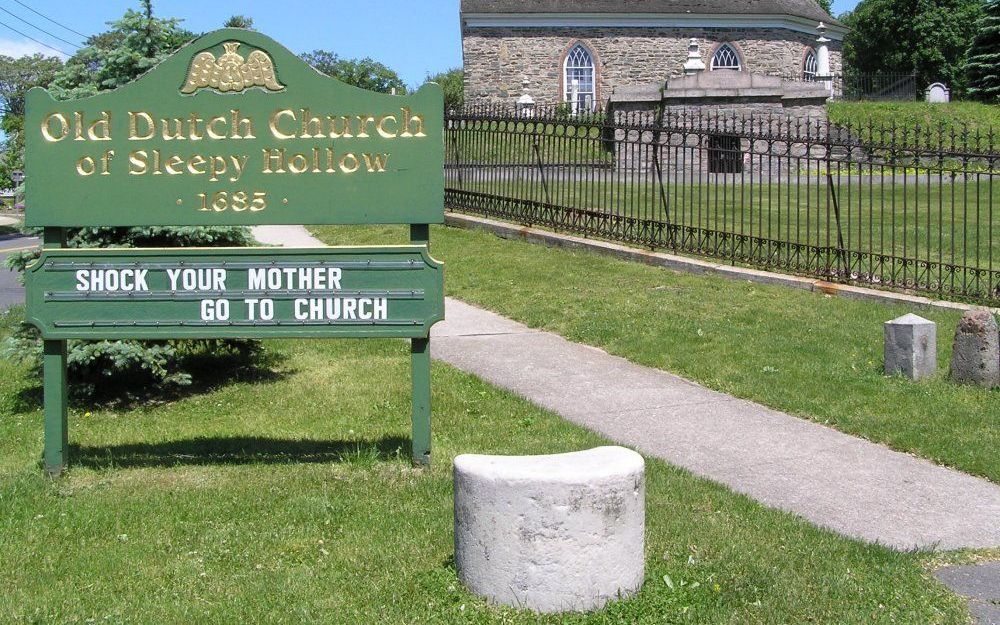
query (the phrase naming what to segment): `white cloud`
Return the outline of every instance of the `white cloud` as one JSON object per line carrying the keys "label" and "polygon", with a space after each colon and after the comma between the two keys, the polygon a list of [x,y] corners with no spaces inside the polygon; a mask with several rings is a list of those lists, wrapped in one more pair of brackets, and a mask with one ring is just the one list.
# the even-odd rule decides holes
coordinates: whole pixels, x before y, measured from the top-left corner
{"label": "white cloud", "polygon": [[0,55],[10,56],[16,58],[40,53],[47,56],[58,56],[65,59],[66,57],[38,43],[28,40],[13,40],[0,37]]}

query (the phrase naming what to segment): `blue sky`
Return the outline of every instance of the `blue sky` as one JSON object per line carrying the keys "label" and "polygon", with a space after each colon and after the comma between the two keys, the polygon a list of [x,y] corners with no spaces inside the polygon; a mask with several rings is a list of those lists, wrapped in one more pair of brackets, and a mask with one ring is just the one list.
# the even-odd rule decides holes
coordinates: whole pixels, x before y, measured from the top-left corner
{"label": "blue sky", "polygon": [[[159,0],[154,4],[158,15],[183,18],[187,29],[200,32],[216,29],[232,14],[245,14],[253,18],[258,29],[297,52],[326,49],[348,58],[370,56],[396,70],[408,85],[419,84],[429,74],[461,65],[461,57],[458,0],[349,0],[289,0],[281,1],[245,0],[238,2],[219,0]],[[0,0],[0,54],[15,56],[40,51],[55,54],[52,50],[28,39],[24,34],[71,54],[74,49],[67,41],[80,45],[82,38],[30,11],[25,5],[71,29],[87,35],[105,30],[105,22],[118,18],[129,7],[138,8],[138,0],[101,0],[85,3],[80,0]],[[858,0],[835,0],[834,13],[838,14],[853,7]],[[13,17],[12,13],[48,32],[44,33]]]}

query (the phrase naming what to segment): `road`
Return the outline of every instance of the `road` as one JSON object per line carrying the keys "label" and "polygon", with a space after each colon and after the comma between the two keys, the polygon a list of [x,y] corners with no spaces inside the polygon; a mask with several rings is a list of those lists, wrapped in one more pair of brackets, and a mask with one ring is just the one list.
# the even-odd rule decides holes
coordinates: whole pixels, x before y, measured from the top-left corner
{"label": "road", "polygon": [[38,245],[40,241],[36,238],[28,237],[18,234],[0,235],[0,312],[14,306],[24,302],[24,287],[20,284],[18,273],[6,268],[6,260],[11,251],[24,249]]}

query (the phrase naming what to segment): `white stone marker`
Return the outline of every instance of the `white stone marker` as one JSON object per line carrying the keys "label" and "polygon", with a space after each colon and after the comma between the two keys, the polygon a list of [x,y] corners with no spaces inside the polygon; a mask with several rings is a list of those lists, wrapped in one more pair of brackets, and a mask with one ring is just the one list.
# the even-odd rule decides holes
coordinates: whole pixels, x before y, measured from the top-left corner
{"label": "white stone marker", "polygon": [[950,89],[942,83],[938,82],[930,85],[925,91],[925,98],[928,103],[946,103],[950,102]]}
{"label": "white stone marker", "polygon": [[937,327],[935,323],[914,314],[907,314],[884,324],[884,337],[885,375],[901,374],[913,380],[918,380],[933,376],[937,369],[937,354],[936,333]]}
{"label": "white stone marker", "polygon": [[622,447],[603,447],[592,450],[558,455],[520,457],[461,455],[454,462],[455,498],[455,558],[460,580],[469,590],[496,603],[546,613],[596,610],[616,598],[630,596],[641,588],[644,576],[644,459],[638,454]]}

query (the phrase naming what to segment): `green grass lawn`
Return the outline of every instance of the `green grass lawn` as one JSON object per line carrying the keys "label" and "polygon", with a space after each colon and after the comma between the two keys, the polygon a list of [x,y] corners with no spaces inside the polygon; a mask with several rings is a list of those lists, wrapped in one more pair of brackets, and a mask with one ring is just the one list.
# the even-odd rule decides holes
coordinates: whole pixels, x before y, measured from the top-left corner
{"label": "green grass lawn", "polygon": [[[446,263],[446,287],[448,294],[576,341],[596,346],[640,364],[671,371],[712,388],[810,419],[1000,483],[1000,392],[951,385],[947,380],[952,339],[960,314],[935,308],[915,311],[938,323],[939,371],[937,378],[917,384],[883,376],[883,322],[914,310],[906,306],[857,301],[715,277],[683,274],[595,255],[503,240],[488,234],[441,227],[432,229],[432,254]],[[319,237],[331,244],[367,244],[405,241],[403,229],[392,227],[342,228],[318,228]]]}
{"label": "green grass lawn", "polygon": [[601,121],[597,122],[584,118],[577,120],[569,118],[553,122],[542,122],[514,120],[485,120],[461,122],[451,122],[445,144],[447,162],[456,164],[483,163],[498,165],[525,164],[534,165],[540,162],[549,165],[567,163],[599,165],[609,165],[614,162],[614,155],[602,138],[607,131]]}
{"label": "green grass lawn", "polygon": [[[236,383],[168,404],[123,411],[76,406],[69,417],[74,467],[60,480],[45,479],[39,466],[42,418],[36,400],[40,382],[21,367],[0,360],[0,620],[4,623],[539,623],[921,623],[967,623],[964,605],[928,575],[929,555],[896,552],[847,540],[654,460],[648,463],[646,586],[637,597],[590,616],[540,617],[492,607],[463,591],[453,566],[451,459],[460,452],[531,454],[568,451],[603,444],[600,438],[446,365],[433,365],[435,460],[429,471],[411,469],[408,458],[408,349],[402,341],[282,341],[266,343],[276,360],[271,375],[258,384]],[[474,277],[454,249],[459,240],[483,246],[488,266],[498,272],[490,239],[438,230],[439,253],[452,261],[451,286],[463,292]],[[18,311],[0,320],[0,337],[9,333],[21,316]],[[488,281],[514,287],[502,272]]]}
{"label": "green grass lawn", "polygon": [[893,126],[912,129],[918,126],[936,131],[940,125],[944,127],[946,140],[945,145],[949,147],[952,130],[960,136],[965,127],[973,133],[979,131],[983,139],[983,148],[988,146],[986,137],[990,129],[994,128],[994,147],[1000,146],[1000,115],[1000,106],[971,102],[953,102],[945,104],[931,104],[924,102],[833,102],[827,106],[831,122],[844,125],[850,123],[856,127],[865,126],[870,122],[878,126]]}
{"label": "green grass lawn", "polygon": [[[538,179],[511,177],[501,182],[480,181],[469,175],[461,184],[452,178],[447,187],[705,230],[825,248],[838,246],[838,235],[847,250],[869,255],[857,269],[864,273],[882,274],[878,259],[883,254],[955,265],[1000,270],[1000,176],[979,176],[953,183],[922,177],[919,183],[889,185],[892,175],[891,168],[874,168],[872,181],[861,184],[846,174],[836,175],[830,188],[824,176],[805,177],[797,184],[761,184],[759,178],[703,175],[704,184],[678,178],[665,180],[662,192],[671,200],[665,208],[659,184],[626,179],[610,185],[611,177],[602,175],[573,182],[550,180],[544,187]],[[782,254],[772,255],[767,250],[755,252],[752,262],[774,265],[797,262],[789,245]],[[720,245],[729,252],[717,255],[744,258],[749,252],[728,249],[740,242],[730,236]],[[691,244],[678,247],[693,252],[714,248],[714,244]],[[948,278],[934,271],[933,280]],[[835,208],[839,202],[840,222]],[[887,184],[879,182],[883,174]]]}

